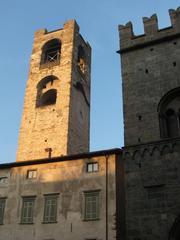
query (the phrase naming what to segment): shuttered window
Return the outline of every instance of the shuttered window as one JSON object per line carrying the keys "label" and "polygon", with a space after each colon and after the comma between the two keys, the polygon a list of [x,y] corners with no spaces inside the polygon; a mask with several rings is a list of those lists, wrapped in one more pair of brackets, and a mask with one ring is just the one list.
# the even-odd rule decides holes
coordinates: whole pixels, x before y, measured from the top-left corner
{"label": "shuttered window", "polygon": [[83,193],[85,194],[85,220],[95,220],[99,219],[99,191],[95,191],[91,192],[87,192]]}
{"label": "shuttered window", "polygon": [[34,207],[35,197],[23,197],[22,211],[21,216],[21,223],[24,224],[29,224],[33,223],[33,219]]}
{"label": "shuttered window", "polygon": [[0,224],[3,224],[4,216],[5,205],[6,199],[4,198],[0,198]]}
{"label": "shuttered window", "polygon": [[57,202],[58,196],[57,194],[54,194],[50,195],[46,195],[45,197],[44,214],[44,218],[43,222],[46,223],[53,223],[57,221]]}

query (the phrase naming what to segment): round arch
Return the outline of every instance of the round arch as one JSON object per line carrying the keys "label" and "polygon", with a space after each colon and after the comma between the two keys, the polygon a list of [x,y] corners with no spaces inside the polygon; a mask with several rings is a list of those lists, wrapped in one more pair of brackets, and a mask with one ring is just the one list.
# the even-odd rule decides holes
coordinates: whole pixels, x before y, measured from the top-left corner
{"label": "round arch", "polygon": [[57,93],[57,82],[55,82],[59,79],[55,76],[53,74],[42,79],[37,85],[37,92],[36,103],[36,107],[42,107],[47,105],[51,105],[56,103]]}
{"label": "round arch", "polygon": [[157,110],[159,114],[160,131],[161,137],[162,138],[166,138],[179,137],[180,135],[180,88],[175,88],[164,95],[160,101],[158,105],[158,109]]}
{"label": "round arch", "polygon": [[173,89],[166,93],[161,99],[158,105],[157,111],[160,113],[163,108],[166,107],[169,102],[172,101],[179,96],[180,99],[180,87],[177,88]]}
{"label": "round arch", "polygon": [[42,48],[41,61],[41,65],[43,64],[59,62],[60,58],[61,48],[61,44],[60,40],[55,38],[55,39],[50,40],[44,44]]}

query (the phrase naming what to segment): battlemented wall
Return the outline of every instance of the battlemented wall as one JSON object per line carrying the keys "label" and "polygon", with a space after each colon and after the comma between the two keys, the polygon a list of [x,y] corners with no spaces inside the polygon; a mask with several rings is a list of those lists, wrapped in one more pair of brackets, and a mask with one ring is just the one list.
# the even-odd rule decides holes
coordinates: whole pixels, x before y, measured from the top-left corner
{"label": "battlemented wall", "polygon": [[138,36],[133,35],[133,30],[131,22],[127,23],[125,26],[119,25],[120,38],[120,48],[122,69],[123,87],[124,117],[125,143],[126,146],[160,140],[159,118],[157,110],[161,98],[169,91],[180,86],[180,67],[179,69],[180,61],[180,9],[169,11],[172,25],[170,27],[158,30],[158,23],[156,14],[149,18],[143,18],[145,34]]}
{"label": "battlemented wall", "polygon": [[[44,29],[40,30],[35,33],[33,49],[31,57],[29,76],[27,83],[25,95],[24,107],[19,137],[19,142],[17,156],[17,161],[21,161],[34,159],[47,158],[51,154],[52,157],[89,151],[89,125],[90,103],[90,73],[91,51],[89,44],[85,42],[79,32],[79,28],[77,24],[73,19],[64,24],[64,28],[50,32]],[[52,76],[56,78],[53,84],[57,91],[57,95],[56,104],[47,105],[41,107],[37,107],[37,85],[44,77]],[[58,39],[61,44],[61,48],[60,59],[58,64],[41,65],[41,61],[42,49],[45,44],[52,39]],[[87,60],[85,77],[79,73],[78,66],[78,46],[82,46],[86,55]],[[75,87],[79,83],[80,88]]]}
{"label": "battlemented wall", "polygon": [[[122,68],[123,89],[124,123],[125,145],[123,152],[123,157],[125,161],[126,197],[126,234],[128,240],[153,240],[157,239],[161,240],[176,239],[180,239],[177,237],[179,225],[176,224],[180,211],[180,192],[179,188],[180,178],[180,137],[167,137],[163,138],[160,125],[160,116],[159,107],[163,97],[168,95],[169,92],[179,89],[180,85],[180,7],[176,10],[170,10],[171,26],[164,29],[159,29],[156,14],[149,18],[143,18],[144,26],[144,34],[139,36],[134,35],[131,21],[124,26],[119,26],[120,38],[120,48]],[[179,102],[177,99],[175,108],[179,109]]]}

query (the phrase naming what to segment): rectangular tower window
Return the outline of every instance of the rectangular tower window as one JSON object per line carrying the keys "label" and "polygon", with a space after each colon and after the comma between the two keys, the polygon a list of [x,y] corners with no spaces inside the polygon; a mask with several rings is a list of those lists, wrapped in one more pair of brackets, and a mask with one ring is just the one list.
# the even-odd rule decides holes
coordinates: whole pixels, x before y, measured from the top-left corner
{"label": "rectangular tower window", "polygon": [[85,194],[85,209],[84,213],[85,211],[84,218],[86,220],[95,220],[99,219],[99,191],[90,191],[92,192],[87,192],[83,193]]}
{"label": "rectangular tower window", "polygon": [[28,170],[27,173],[27,178],[30,179],[36,179],[37,177],[37,170]]}
{"label": "rectangular tower window", "polygon": [[53,223],[57,222],[57,204],[58,194],[52,194],[50,195],[45,195],[45,199],[44,212],[44,217],[43,222],[46,223]]}
{"label": "rectangular tower window", "polygon": [[90,162],[92,163],[87,163],[87,172],[97,172],[99,168],[98,163],[96,162]]}
{"label": "rectangular tower window", "polygon": [[4,218],[4,214],[5,206],[6,198],[0,198],[0,223],[2,226]]}
{"label": "rectangular tower window", "polygon": [[21,214],[21,223],[24,224],[32,224],[33,222],[34,207],[35,197],[23,197],[22,211]]}

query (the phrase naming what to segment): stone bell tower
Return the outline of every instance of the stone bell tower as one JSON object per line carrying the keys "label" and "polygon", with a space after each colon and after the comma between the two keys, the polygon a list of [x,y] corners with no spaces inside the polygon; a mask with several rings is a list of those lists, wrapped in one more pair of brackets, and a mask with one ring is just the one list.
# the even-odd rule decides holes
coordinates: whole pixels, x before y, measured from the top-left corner
{"label": "stone bell tower", "polygon": [[91,47],[82,37],[79,32],[79,28],[77,24],[73,19],[64,24],[64,28],[49,32],[43,28],[35,33],[33,49],[31,57],[29,76],[27,83],[25,95],[24,107],[19,137],[19,142],[17,154],[17,161],[22,161],[73,154],[89,151],[89,138],[90,94],[90,80],[91,58]]}

